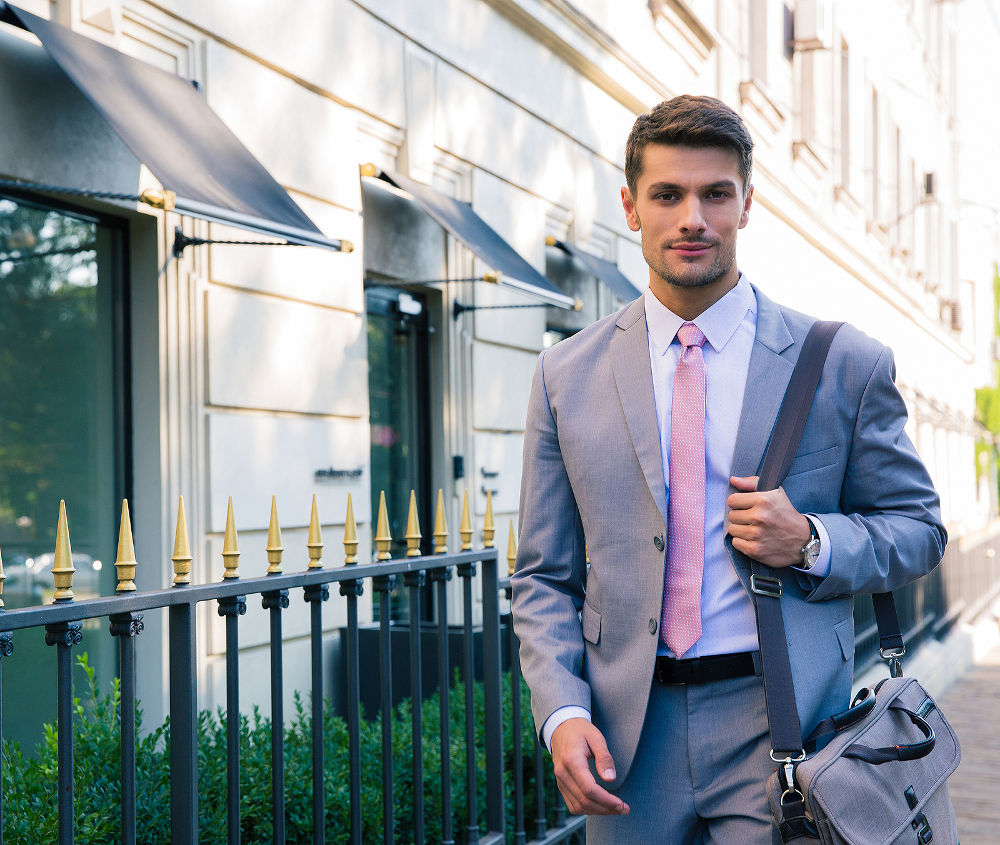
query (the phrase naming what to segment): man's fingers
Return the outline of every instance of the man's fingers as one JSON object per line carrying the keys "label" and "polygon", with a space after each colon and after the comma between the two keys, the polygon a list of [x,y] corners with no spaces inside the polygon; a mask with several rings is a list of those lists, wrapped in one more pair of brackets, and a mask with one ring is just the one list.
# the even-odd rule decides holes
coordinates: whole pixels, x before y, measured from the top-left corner
{"label": "man's fingers", "polygon": [[556,768],[557,783],[570,811],[576,814],[625,814],[630,810],[625,803],[599,785],[594,778],[586,761],[568,760]]}
{"label": "man's fingers", "polygon": [[615,777],[614,763],[601,732],[588,721],[583,719],[571,719],[559,726],[552,736],[553,762],[558,785],[570,811],[577,814],[624,814],[629,812],[628,806],[619,798],[601,787],[593,777],[589,762],[593,758],[599,776],[609,781]]}
{"label": "man's fingers", "polygon": [[739,491],[744,493],[756,491],[759,480],[759,476],[738,477],[734,476],[730,478],[730,484]]}
{"label": "man's fingers", "polygon": [[595,761],[595,768],[599,776],[605,781],[612,781],[615,776],[615,768],[613,759],[608,749],[605,739],[599,730],[591,725],[591,731],[588,732],[587,739],[590,751]]}

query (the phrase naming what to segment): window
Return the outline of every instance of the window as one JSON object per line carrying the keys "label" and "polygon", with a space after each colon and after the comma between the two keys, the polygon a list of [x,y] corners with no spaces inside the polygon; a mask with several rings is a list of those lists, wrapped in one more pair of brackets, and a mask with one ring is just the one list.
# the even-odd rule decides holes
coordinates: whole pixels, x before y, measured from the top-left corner
{"label": "window", "polygon": [[[0,527],[0,540],[6,577],[2,599],[9,608],[50,602],[54,589],[51,573],[60,498],[66,501],[75,573],[73,590],[77,599],[112,593],[117,583],[114,566],[121,499],[126,494],[125,473],[127,447],[124,390],[126,371],[121,280],[124,259],[123,230],[95,218],[8,196],[0,196]],[[25,678],[34,676],[41,687],[55,682],[54,673],[39,673],[36,666],[50,663],[51,653],[38,636],[18,636],[13,658],[23,669],[4,673],[4,683],[16,679],[23,694],[6,696],[5,729],[9,724],[15,737],[35,745],[40,717],[50,719],[55,715],[38,709],[54,706],[55,695],[24,691]],[[114,670],[114,646],[106,636],[89,638],[84,638],[91,662],[104,676]]]}

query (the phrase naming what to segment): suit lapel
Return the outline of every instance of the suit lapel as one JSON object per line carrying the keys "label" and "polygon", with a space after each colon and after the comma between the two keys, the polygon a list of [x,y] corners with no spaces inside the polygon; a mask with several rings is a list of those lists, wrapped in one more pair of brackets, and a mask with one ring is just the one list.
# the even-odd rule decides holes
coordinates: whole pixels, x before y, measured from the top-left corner
{"label": "suit lapel", "polygon": [[[741,477],[757,474],[779,410],[794,364],[780,354],[794,343],[778,307],[754,287],[757,302],[757,322],[754,345],[752,349],[734,453],[731,475]],[[738,575],[749,593],[750,566],[748,560],[732,548],[732,539],[726,532],[724,541]]]}
{"label": "suit lapel", "polygon": [[755,288],[757,303],[757,323],[755,341],[752,349],[734,453],[732,472],[733,476],[747,476],[757,474],[795,362],[781,356],[794,342],[776,305]]}
{"label": "suit lapel", "polygon": [[667,508],[659,435],[653,392],[643,297],[639,297],[622,315],[617,323],[618,329],[611,341],[611,358],[616,384],[632,443],[650,492],[665,521]]}

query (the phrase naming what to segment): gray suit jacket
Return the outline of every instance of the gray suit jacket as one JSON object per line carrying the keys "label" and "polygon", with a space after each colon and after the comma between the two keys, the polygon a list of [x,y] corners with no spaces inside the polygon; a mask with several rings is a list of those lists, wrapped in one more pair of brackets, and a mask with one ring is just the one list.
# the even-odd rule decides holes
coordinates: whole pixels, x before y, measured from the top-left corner
{"label": "gray suit jacket", "polygon": [[[666,539],[667,504],[652,386],[644,306],[643,297],[541,354],[530,395],[524,448],[517,566],[512,580],[514,625],[521,642],[521,661],[538,730],[553,711],[566,704],[587,707],[608,741],[620,784],[630,769],[644,720],[658,644],[665,556],[653,543]],[[907,411],[895,385],[891,350],[846,324],[834,340],[796,457],[782,487],[798,511],[818,513],[829,533],[832,553],[830,574],[821,579],[788,569],[784,577],[783,611],[800,718],[806,734],[823,718],[847,706],[853,671],[853,595],[895,589],[931,570],[941,559],[946,539],[932,482],[903,429]],[[758,315],[732,469],[737,477],[757,474],[791,372],[813,318],[777,305],[756,290]],[[726,541],[732,564],[749,592],[749,562]]]}

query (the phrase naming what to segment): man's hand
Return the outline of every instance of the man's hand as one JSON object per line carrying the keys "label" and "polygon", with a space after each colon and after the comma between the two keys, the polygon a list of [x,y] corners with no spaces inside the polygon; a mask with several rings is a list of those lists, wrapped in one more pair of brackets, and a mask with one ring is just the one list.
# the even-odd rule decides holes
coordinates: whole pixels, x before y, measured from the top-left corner
{"label": "man's hand", "polygon": [[615,776],[614,763],[602,734],[588,719],[574,718],[564,722],[557,727],[551,738],[551,748],[557,784],[570,812],[575,814],[626,815],[630,809],[624,802],[601,787],[593,777],[588,761],[594,759],[597,772],[604,781],[612,781]]}
{"label": "man's hand", "polygon": [[809,541],[811,534],[808,520],[794,508],[782,488],[771,491],[757,492],[758,477],[730,477],[730,483],[738,490],[727,498],[730,523],[728,533],[732,536],[734,548],[765,565],[776,568],[798,565],[802,559],[801,550]]}

